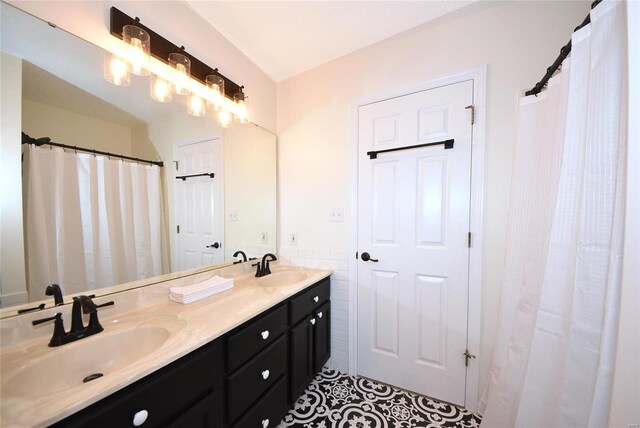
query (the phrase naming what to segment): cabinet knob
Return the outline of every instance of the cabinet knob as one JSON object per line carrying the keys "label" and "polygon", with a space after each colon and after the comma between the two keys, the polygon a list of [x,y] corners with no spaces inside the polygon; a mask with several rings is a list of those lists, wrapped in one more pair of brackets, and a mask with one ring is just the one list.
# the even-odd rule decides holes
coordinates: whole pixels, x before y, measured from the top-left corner
{"label": "cabinet knob", "polygon": [[314,319],[313,317],[310,321],[311,324],[314,325],[315,325],[316,321],[315,317]]}
{"label": "cabinet knob", "polygon": [[142,410],[137,412],[136,412],[133,418],[133,425],[135,426],[139,426],[143,425],[146,421],[148,417],[149,414],[147,410]]}
{"label": "cabinet knob", "polygon": [[262,421],[262,426],[263,428],[267,428],[269,425],[269,420],[268,418],[263,420]]}
{"label": "cabinet knob", "polygon": [[318,296],[314,296],[313,299],[313,300],[316,304],[317,302],[318,304],[319,298]]}
{"label": "cabinet knob", "polygon": [[270,374],[269,370],[263,370],[261,374],[263,379],[265,380],[268,379],[268,378]]}
{"label": "cabinet knob", "polygon": [[261,336],[263,340],[266,340],[269,336],[269,332],[270,331],[266,330],[262,332],[261,331]]}
{"label": "cabinet knob", "polygon": [[319,319],[320,318],[321,319],[323,315],[322,311],[321,313],[320,311],[317,315]]}

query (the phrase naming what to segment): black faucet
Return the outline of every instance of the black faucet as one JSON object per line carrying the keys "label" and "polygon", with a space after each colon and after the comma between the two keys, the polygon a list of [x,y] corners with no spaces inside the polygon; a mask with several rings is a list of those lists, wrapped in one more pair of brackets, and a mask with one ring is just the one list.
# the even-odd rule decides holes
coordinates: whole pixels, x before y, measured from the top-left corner
{"label": "black faucet", "polygon": [[55,306],[58,306],[64,304],[62,292],[60,286],[57,284],[52,284],[48,285],[45,291],[45,295],[54,297],[54,302]]}
{"label": "black faucet", "polygon": [[[52,317],[32,321],[32,325],[37,325],[48,321],[55,320],[53,335],[49,343],[50,347],[60,346],[98,333],[104,330],[98,320],[97,309],[103,307],[113,305],[113,301],[108,302],[97,306],[92,300],[93,295],[89,296],[82,295],[73,298],[72,317],[72,326],[70,331],[66,332],[64,326],[61,313],[57,313]],[[89,323],[85,328],[82,318],[82,313],[90,314]]]}
{"label": "black faucet", "polygon": [[257,262],[251,266],[257,266],[257,269],[255,277],[262,277],[271,274],[269,263],[271,261],[276,261],[277,257],[271,253],[267,253],[262,257],[262,262]]}
{"label": "black faucet", "polygon": [[247,260],[246,252],[238,250],[233,255],[233,257],[237,257],[240,255],[242,255],[243,260],[242,261],[238,260],[239,261],[234,261],[233,264],[237,264],[239,263],[246,262]]}

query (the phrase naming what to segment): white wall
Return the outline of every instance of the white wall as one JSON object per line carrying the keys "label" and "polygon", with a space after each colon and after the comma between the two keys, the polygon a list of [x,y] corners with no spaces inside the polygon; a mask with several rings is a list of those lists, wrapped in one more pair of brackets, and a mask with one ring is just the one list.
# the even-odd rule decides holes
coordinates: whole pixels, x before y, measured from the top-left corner
{"label": "white wall", "polygon": [[[113,5],[131,17],[140,17],[142,23],[178,46],[184,45],[187,51],[210,66],[219,68],[220,72],[237,83],[245,86],[245,92],[250,100],[251,120],[267,129],[274,131],[276,122],[275,95],[276,97],[275,83],[232,44],[191,9],[186,3],[178,1],[8,1],[13,5],[44,20],[55,23],[59,27],[102,47],[107,47],[116,39],[109,33],[109,9]],[[96,73],[103,72],[99,68]]]}
{"label": "white wall", "polygon": [[[480,394],[486,383],[491,359],[503,266],[510,177],[515,134],[517,102],[522,90],[534,85],[557,56],[559,50],[569,39],[574,27],[583,20],[589,9],[588,2],[521,2],[476,4],[430,24],[422,26],[279,83],[277,87],[278,110],[280,211],[280,242],[285,253],[301,264],[331,250],[346,254],[350,225],[348,177],[351,107],[359,98],[418,83],[480,65],[488,64],[486,124],[486,145],[484,193],[484,220],[482,331],[480,361]],[[344,370],[347,347],[345,329],[346,294],[339,289],[343,282],[337,282],[340,299],[333,295],[334,307],[339,305],[334,332],[334,345],[332,363]],[[333,223],[328,220],[332,207],[344,207],[347,223]],[[298,242],[296,248],[288,245],[291,232],[297,232]],[[337,262],[346,270],[345,262]],[[338,275],[343,276],[345,271],[341,268]]]}
{"label": "white wall", "polygon": [[48,137],[58,143],[83,147],[130,156],[132,155],[132,128],[109,122],[26,99],[22,99],[22,130],[33,138]]}
{"label": "white wall", "polygon": [[24,255],[22,190],[21,141],[22,66],[22,59],[1,52],[0,63],[0,109],[2,117],[2,123],[0,139],[0,292],[2,306],[23,303],[27,301]]}

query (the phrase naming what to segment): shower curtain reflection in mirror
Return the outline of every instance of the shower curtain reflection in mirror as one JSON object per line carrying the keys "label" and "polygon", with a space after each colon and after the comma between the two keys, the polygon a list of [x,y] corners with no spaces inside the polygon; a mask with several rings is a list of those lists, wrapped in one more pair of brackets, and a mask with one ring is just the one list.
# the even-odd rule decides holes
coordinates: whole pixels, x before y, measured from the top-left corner
{"label": "shower curtain reflection in mirror", "polygon": [[47,284],[58,283],[65,294],[76,293],[167,273],[169,269],[163,206],[160,167],[153,165],[146,165],[43,146],[24,145],[23,150],[23,195],[25,218],[25,233],[28,294],[30,301],[43,299]]}

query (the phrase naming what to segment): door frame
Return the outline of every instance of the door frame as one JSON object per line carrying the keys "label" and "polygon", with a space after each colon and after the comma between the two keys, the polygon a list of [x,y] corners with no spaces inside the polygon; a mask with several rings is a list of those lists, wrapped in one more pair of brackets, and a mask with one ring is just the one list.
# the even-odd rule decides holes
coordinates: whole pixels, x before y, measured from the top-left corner
{"label": "door frame", "polygon": [[470,363],[466,375],[465,406],[469,411],[477,413],[480,394],[479,387],[479,370],[483,356],[480,354],[482,270],[483,228],[483,198],[485,157],[484,153],[486,108],[486,64],[419,83],[365,95],[351,104],[351,132],[349,158],[349,196],[351,224],[349,230],[348,288],[349,304],[349,372],[353,375],[357,374],[357,290],[358,276],[357,261],[354,256],[358,250],[358,229],[357,225],[358,213],[358,162],[359,108],[365,105],[469,80],[473,80],[473,94],[475,119],[472,129],[470,228],[472,235],[472,242],[469,254],[469,292],[467,306],[468,313],[467,326],[467,347],[470,352],[478,357]]}

